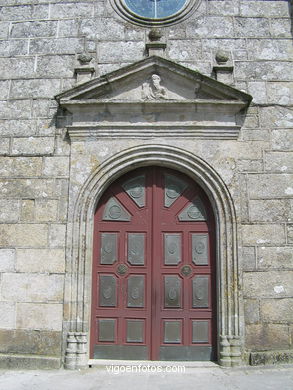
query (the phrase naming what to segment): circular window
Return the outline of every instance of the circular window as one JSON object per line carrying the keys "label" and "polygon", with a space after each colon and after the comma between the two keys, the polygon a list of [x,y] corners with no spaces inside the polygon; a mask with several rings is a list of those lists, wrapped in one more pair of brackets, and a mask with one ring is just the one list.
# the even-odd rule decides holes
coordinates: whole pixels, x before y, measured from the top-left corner
{"label": "circular window", "polygon": [[193,11],[199,4],[201,0],[110,0],[115,10],[123,17],[136,24],[147,26],[160,26],[169,25],[181,21]]}

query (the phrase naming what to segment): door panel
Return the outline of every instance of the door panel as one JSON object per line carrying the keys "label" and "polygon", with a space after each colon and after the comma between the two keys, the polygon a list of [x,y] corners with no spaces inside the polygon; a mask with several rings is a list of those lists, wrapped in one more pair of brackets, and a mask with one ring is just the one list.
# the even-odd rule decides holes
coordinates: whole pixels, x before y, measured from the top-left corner
{"label": "door panel", "polygon": [[106,191],[100,202],[95,215],[94,242],[91,347],[91,358],[171,360],[210,360],[214,358],[216,346],[215,270],[214,249],[214,219],[208,199],[202,190],[186,176],[168,169],[152,167],[137,170],[120,179]]}

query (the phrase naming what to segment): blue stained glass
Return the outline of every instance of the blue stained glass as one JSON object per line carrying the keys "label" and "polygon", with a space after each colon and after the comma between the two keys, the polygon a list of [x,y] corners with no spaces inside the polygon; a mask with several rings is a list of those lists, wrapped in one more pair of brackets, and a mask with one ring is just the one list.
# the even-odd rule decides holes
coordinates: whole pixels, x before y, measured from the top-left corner
{"label": "blue stained glass", "polygon": [[134,13],[142,17],[153,19],[159,19],[168,17],[173,15],[180,11],[184,6],[188,0],[124,0],[127,7]]}

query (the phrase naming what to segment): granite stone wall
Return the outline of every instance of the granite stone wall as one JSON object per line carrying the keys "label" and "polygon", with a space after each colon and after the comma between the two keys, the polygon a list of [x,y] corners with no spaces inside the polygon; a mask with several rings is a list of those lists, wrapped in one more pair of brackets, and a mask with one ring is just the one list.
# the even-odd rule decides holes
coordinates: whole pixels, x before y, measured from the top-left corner
{"label": "granite stone wall", "polygon": [[[71,221],[75,196],[85,181],[98,164],[126,147],[143,144],[147,141],[139,139],[124,141],[115,139],[71,145],[62,122],[54,96],[76,85],[74,70],[78,65],[77,55],[86,52],[93,57],[92,63],[97,77],[144,58],[149,29],[133,25],[116,14],[107,0],[68,1],[64,0],[0,0],[0,216],[0,366],[58,367],[63,360],[62,324],[68,306],[64,305],[64,285],[67,223]],[[181,140],[177,144],[201,157],[219,172],[235,200],[239,231],[239,260],[243,291],[245,352],[284,351],[289,356],[293,349],[293,66],[291,3],[284,0],[203,0],[199,8],[186,21],[163,29],[163,39],[166,44],[166,58],[212,77],[216,52],[225,49],[234,68],[232,86],[253,95],[253,99],[238,140]],[[167,138],[150,142],[173,145]]]}

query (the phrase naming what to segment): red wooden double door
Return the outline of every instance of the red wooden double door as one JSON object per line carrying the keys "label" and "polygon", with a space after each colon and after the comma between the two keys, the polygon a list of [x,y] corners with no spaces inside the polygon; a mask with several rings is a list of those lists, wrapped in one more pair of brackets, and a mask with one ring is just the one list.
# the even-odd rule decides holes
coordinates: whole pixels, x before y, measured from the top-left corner
{"label": "red wooden double door", "polygon": [[95,214],[93,275],[92,315],[91,338],[91,358],[161,360],[214,360],[216,344],[215,265],[214,246],[215,237],[213,213],[207,197],[200,187],[185,175],[173,170],[156,167],[150,167],[136,170],[124,176],[110,186],[101,199]]}

